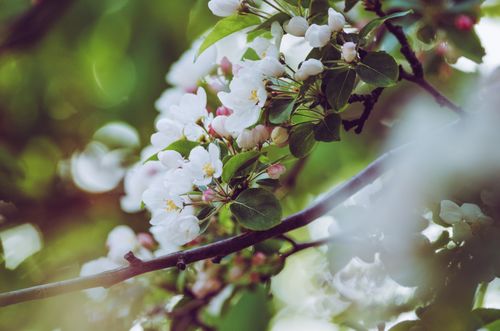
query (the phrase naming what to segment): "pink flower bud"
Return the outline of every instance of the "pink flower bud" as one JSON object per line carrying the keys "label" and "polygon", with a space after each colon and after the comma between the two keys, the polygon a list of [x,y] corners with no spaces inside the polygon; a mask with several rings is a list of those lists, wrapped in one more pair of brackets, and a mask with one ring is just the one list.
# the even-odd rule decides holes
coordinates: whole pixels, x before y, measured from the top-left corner
{"label": "pink flower bud", "polygon": [[203,192],[202,200],[206,202],[211,202],[215,199],[216,195],[215,191],[213,191],[213,190],[209,188]]}
{"label": "pink flower bud", "polygon": [[151,250],[154,248],[155,244],[155,242],[152,236],[148,233],[138,233],[137,235],[137,239],[140,245],[147,249]]}
{"label": "pink flower bud", "polygon": [[224,106],[221,106],[217,108],[216,112],[216,116],[228,116],[232,114],[233,112],[232,110]]}
{"label": "pink flower bud", "polygon": [[473,27],[475,22],[474,21],[471,17],[462,14],[462,15],[457,16],[455,19],[455,26],[458,30],[463,31],[470,31]]}
{"label": "pink flower bud", "polygon": [[226,56],[225,56],[221,59],[220,66],[220,67],[224,75],[230,75],[232,72],[233,67],[232,64]]}
{"label": "pink flower bud", "polygon": [[286,169],[283,165],[278,163],[278,164],[271,165],[267,170],[267,172],[268,176],[272,179],[279,179],[281,175],[282,175],[285,173]]}
{"label": "pink flower bud", "polygon": [[264,264],[266,259],[267,258],[265,254],[261,252],[256,252],[252,257],[252,265],[255,266],[259,266]]}

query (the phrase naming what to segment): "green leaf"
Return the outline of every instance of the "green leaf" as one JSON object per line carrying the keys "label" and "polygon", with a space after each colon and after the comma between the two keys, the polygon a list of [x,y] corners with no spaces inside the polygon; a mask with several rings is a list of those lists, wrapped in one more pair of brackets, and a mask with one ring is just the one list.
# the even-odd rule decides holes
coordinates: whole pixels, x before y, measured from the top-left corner
{"label": "green leaf", "polygon": [[331,75],[328,76],[329,80],[328,79],[326,90],[326,94],[328,102],[333,109],[338,110],[344,107],[347,103],[351,95],[355,85],[356,76],[356,72],[351,69],[343,71],[333,71]]}
{"label": "green leaf", "polygon": [[486,308],[479,308],[472,311],[472,313],[482,321],[483,325],[485,324],[489,324],[494,322],[500,320],[500,309]]}
{"label": "green leaf", "polygon": [[257,180],[256,183],[258,185],[267,187],[271,188],[275,188],[279,187],[280,183],[279,179],[264,178],[264,179]]}
{"label": "green leaf", "polygon": [[239,291],[233,298],[226,301],[230,305],[227,309],[222,309],[222,315],[220,320],[214,329],[221,331],[252,331],[269,330],[268,325],[273,315],[272,303],[267,290],[262,284],[257,286]]}
{"label": "green leaf", "polygon": [[421,324],[419,321],[411,320],[407,320],[409,321],[404,321],[399,323],[388,330],[391,331],[408,331],[415,327],[417,327]]}
{"label": "green leaf", "polygon": [[248,48],[245,52],[242,57],[242,60],[248,59],[246,60],[251,60],[256,61],[261,59],[254,49],[250,48]]}
{"label": "green leaf", "polygon": [[237,198],[231,203],[230,207],[231,211],[241,225],[246,228],[256,231],[261,231],[269,229],[280,223],[282,215],[282,209],[280,204],[274,194],[264,189],[258,188],[252,188],[246,190],[239,194]]}
{"label": "green leaf", "polygon": [[[181,139],[176,141],[172,143],[164,149],[161,151],[165,151],[170,150],[176,151],[182,155],[185,158],[189,157],[189,155],[192,149],[200,145],[199,144],[198,142],[190,141],[185,139]],[[148,162],[149,161],[157,161],[158,159],[158,154],[156,153],[147,159],[144,163]]]}
{"label": "green leaf", "polygon": [[405,16],[409,14],[413,13],[413,10],[409,10],[402,12],[398,12],[379,18],[377,18],[373,20],[368,23],[361,29],[359,33],[360,39],[367,39],[372,32],[386,21],[390,19],[392,19]]}
{"label": "green leaf", "polygon": [[227,36],[231,35],[231,34],[251,26],[257,25],[260,23],[260,19],[257,16],[248,14],[234,14],[234,15],[226,17],[220,20],[214,27],[210,32],[201,45],[199,49],[197,54],[199,55],[208,48],[216,42]]}
{"label": "green leaf", "polygon": [[293,155],[298,158],[302,158],[306,156],[310,153],[316,142],[314,138],[314,130],[315,124],[311,123],[302,123],[293,127],[290,132],[289,139],[289,144],[290,150]]}
{"label": "green leaf", "polygon": [[348,12],[349,11],[360,1],[358,0],[345,0],[345,5],[344,12]]}
{"label": "green leaf", "polygon": [[498,320],[496,321],[491,323],[484,326],[482,326],[481,330],[494,331],[500,331],[500,320]]}
{"label": "green leaf", "polygon": [[310,10],[309,16],[314,20],[312,21],[319,23],[323,23],[320,21],[328,15],[328,10],[330,7],[328,0],[311,0],[310,7],[309,6]]}
{"label": "green leaf", "polygon": [[462,55],[471,60],[479,64],[483,62],[483,58],[486,54],[485,50],[475,30],[465,31],[461,31],[457,30],[454,26],[449,26],[445,28],[448,38],[455,48],[459,50]]}
{"label": "green leaf", "polygon": [[[307,8],[308,8],[310,4],[310,0],[301,0],[300,3],[302,7]],[[299,4],[299,0],[283,0],[286,2],[294,6],[298,6]]]}
{"label": "green leaf", "polygon": [[281,124],[289,120],[294,109],[295,104],[295,100],[290,98],[291,99],[279,99],[271,103],[269,111],[269,121],[273,124]]}
{"label": "green leaf", "polygon": [[222,178],[224,182],[229,183],[230,181],[235,175],[238,171],[247,167],[255,162],[260,157],[260,153],[256,151],[247,151],[249,152],[240,153],[231,157],[224,165],[223,168]]}
{"label": "green leaf", "polygon": [[324,118],[321,122],[314,127],[314,137],[317,141],[330,142],[336,141],[340,141],[340,137],[341,119],[340,115],[335,113],[331,113]]}
{"label": "green leaf", "polygon": [[377,87],[388,87],[394,85],[398,79],[399,73],[398,65],[392,56],[384,52],[369,52],[354,69],[360,77],[360,79],[367,83]]}

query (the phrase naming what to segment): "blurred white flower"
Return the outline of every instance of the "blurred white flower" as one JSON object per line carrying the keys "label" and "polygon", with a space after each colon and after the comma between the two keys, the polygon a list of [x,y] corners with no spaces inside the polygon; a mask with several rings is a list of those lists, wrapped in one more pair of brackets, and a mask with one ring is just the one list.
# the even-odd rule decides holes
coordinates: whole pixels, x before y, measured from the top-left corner
{"label": "blurred white flower", "polygon": [[125,212],[132,213],[137,212],[141,209],[142,195],[143,193],[156,178],[162,174],[164,170],[163,166],[157,161],[150,161],[146,163],[139,162],[127,170],[124,180],[124,187],[125,195],[120,200],[121,207]]}
{"label": "blurred white flower", "polygon": [[237,13],[241,6],[241,0],[211,0],[208,2],[208,6],[211,11],[214,15],[222,17],[226,17],[234,14]]}
{"label": "blurred white flower", "polygon": [[104,145],[98,142],[92,142],[88,144],[83,152],[73,154],[71,161],[71,173],[73,180],[78,187],[86,191],[93,193],[100,193],[112,190],[119,184],[125,173],[125,168],[122,163],[126,155],[126,151],[122,149],[110,150]]}
{"label": "blurred white flower", "polygon": [[309,43],[311,47],[315,48],[322,47],[329,43],[332,32],[328,25],[322,25],[312,24],[307,30],[305,34],[305,40]]}
{"label": "blurred white flower", "polygon": [[165,90],[162,94],[159,99],[157,99],[155,103],[155,107],[159,112],[164,113],[168,112],[171,106],[178,104],[181,100],[182,96],[185,94],[185,90],[181,88],[173,87],[175,88],[169,88]]}
{"label": "blurred white flower", "polygon": [[215,46],[210,47],[197,57],[195,57],[201,44],[202,40],[200,39],[195,41],[189,50],[184,53],[177,62],[172,65],[166,77],[167,82],[171,84],[175,87],[181,88],[185,91],[195,91],[200,80],[210,73],[216,67],[217,50]]}
{"label": "blurred white flower", "polygon": [[465,203],[460,206],[449,200],[442,200],[440,206],[440,211],[439,215],[442,220],[453,227],[452,239],[456,241],[462,241],[472,237],[472,230],[471,225],[476,224],[491,224],[493,221],[491,217],[484,215],[479,206],[469,203]]}
{"label": "blurred white flower", "polygon": [[[83,265],[80,271],[80,276],[84,277],[93,275],[97,274],[114,269],[119,267],[120,265],[110,259],[106,257],[103,257],[87,262]],[[107,295],[107,291],[104,287],[96,288],[85,290],[87,296],[96,301],[101,301],[105,299]]]}
{"label": "blurred white flower", "polygon": [[99,129],[95,132],[93,138],[94,140],[102,143],[111,148],[137,148],[140,144],[140,139],[137,130],[130,125],[126,123],[122,122],[110,122],[105,125]]}
{"label": "blurred white flower", "polygon": [[346,23],[345,17],[343,15],[332,8],[329,8],[328,13],[328,25],[330,28],[332,32],[339,32],[343,30],[344,26]]}
{"label": "blurred white flower", "polygon": [[158,152],[158,158],[161,163],[167,170],[171,170],[176,169],[182,166],[185,162],[185,160],[179,152],[172,150],[164,150],[166,151],[162,151]]}
{"label": "blurred white flower", "polygon": [[307,21],[304,17],[300,16],[294,16],[288,21],[284,23],[283,27],[285,31],[286,32],[294,36],[301,37],[305,36],[306,31],[309,27],[309,25]]}
{"label": "blurred white flower", "polygon": [[209,185],[213,178],[219,178],[222,173],[222,162],[220,159],[220,150],[218,146],[214,144],[210,144],[207,150],[200,146],[196,147],[190,152],[189,161],[185,166],[185,168],[193,179],[194,184],[199,185]]}
{"label": "blurred white flower", "polygon": [[3,250],[3,256],[5,260],[5,265],[7,269],[12,270],[16,268],[26,259],[41,250],[42,246],[42,240],[40,232],[31,224],[27,223],[0,232],[0,239]]}

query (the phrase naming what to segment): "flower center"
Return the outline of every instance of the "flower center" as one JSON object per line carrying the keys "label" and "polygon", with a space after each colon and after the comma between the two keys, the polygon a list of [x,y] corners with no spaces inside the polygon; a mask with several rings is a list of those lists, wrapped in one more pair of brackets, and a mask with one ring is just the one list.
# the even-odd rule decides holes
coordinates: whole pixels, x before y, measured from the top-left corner
{"label": "flower center", "polygon": [[169,199],[167,200],[166,201],[166,208],[165,208],[167,212],[173,212],[179,210],[179,207],[175,204],[173,200]]}
{"label": "flower center", "polygon": [[215,170],[214,168],[210,163],[206,163],[203,167],[202,169],[206,176],[209,177],[213,176],[214,172],[215,174]]}
{"label": "flower center", "polygon": [[258,95],[257,94],[257,90],[252,90],[250,94],[249,100],[254,101],[252,102],[258,103],[259,101]]}

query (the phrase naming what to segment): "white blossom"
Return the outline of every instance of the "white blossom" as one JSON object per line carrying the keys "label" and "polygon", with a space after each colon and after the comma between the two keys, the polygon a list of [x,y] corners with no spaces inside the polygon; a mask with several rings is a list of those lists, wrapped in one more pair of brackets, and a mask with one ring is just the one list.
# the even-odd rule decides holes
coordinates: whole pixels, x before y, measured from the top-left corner
{"label": "white blossom", "polygon": [[257,62],[258,70],[264,74],[265,76],[272,77],[282,77],[285,72],[285,67],[277,58],[269,56],[268,56],[263,59]]}
{"label": "white blossom", "polygon": [[237,137],[236,141],[239,147],[243,149],[250,149],[255,147],[269,139],[269,132],[267,128],[263,125],[258,125],[252,129],[246,129],[241,132]]}
{"label": "white blossom", "polygon": [[[198,236],[200,231],[199,221],[194,215],[179,215],[175,218],[167,221],[158,222],[155,226],[151,227],[150,231],[161,246],[168,248],[183,245],[193,240]],[[161,213],[160,215],[157,217],[161,217]]]}
{"label": "white blossom", "polygon": [[219,92],[218,96],[223,105],[233,110],[233,113],[226,119],[226,128],[233,133],[239,133],[244,129],[255,124],[260,117],[261,109],[264,105],[267,99],[267,91],[262,76],[259,72],[243,68],[241,74],[234,78],[230,84],[230,92]]}
{"label": "white blossom", "polygon": [[185,160],[179,152],[172,150],[164,150],[166,151],[162,151],[158,152],[158,158],[161,163],[167,170],[171,170],[176,169],[182,166],[185,162]]}
{"label": "white blossom", "polygon": [[309,43],[311,47],[315,48],[322,47],[329,43],[332,32],[328,25],[322,25],[312,24],[307,30],[305,34],[305,40]]}
{"label": "white blossom", "polygon": [[342,57],[346,62],[350,63],[354,61],[357,57],[357,55],[356,44],[352,42],[346,42],[342,47]]}
{"label": "white blossom", "polygon": [[130,251],[133,252],[137,250],[140,246],[135,233],[129,226],[121,225],[116,227],[109,233],[107,238],[106,245],[108,249],[108,258],[117,263],[121,263],[125,262],[124,255]]}
{"label": "white blossom", "polygon": [[331,7],[328,11],[328,25],[330,28],[332,32],[339,32],[343,30],[344,26],[346,23],[345,17],[343,15],[332,8]]}
{"label": "white blossom", "polygon": [[269,56],[271,57],[278,58],[279,54],[279,51],[276,45],[269,39],[262,37],[257,37],[251,42],[250,47],[251,48],[255,51],[258,56],[262,59]]}
{"label": "white blossom", "polygon": [[226,121],[228,117],[229,116],[219,115],[221,116],[217,116],[212,120],[211,125],[212,129],[216,132],[215,133],[222,137],[229,137],[231,136],[231,132],[226,128]]}
{"label": "white blossom", "polygon": [[307,21],[304,17],[300,16],[294,16],[288,21],[283,25],[285,32],[294,36],[301,37],[305,36],[306,31],[309,27],[309,25]]}
{"label": "white blossom", "polygon": [[323,72],[324,71],[324,67],[321,61],[320,61],[316,59],[308,59],[302,63],[300,67],[296,72],[294,76],[296,80],[300,81],[304,81],[305,80],[311,76],[317,75]]}
{"label": "white blossom", "polygon": [[222,162],[220,159],[220,150],[218,146],[213,143],[209,145],[207,150],[200,146],[195,147],[190,153],[189,158],[189,162],[185,165],[185,169],[189,172],[193,179],[194,184],[199,185],[208,185],[212,180],[212,178],[219,178],[222,173]]}
{"label": "white blossom", "polygon": [[214,15],[222,17],[226,17],[231,15],[237,13],[241,6],[241,0],[211,0],[208,2],[208,6],[211,11]]}
{"label": "white blossom", "polygon": [[158,132],[154,133],[151,137],[151,143],[154,148],[158,151],[164,149],[174,142],[182,138],[184,128],[182,124],[174,120],[166,118],[161,118],[156,125]]}
{"label": "white blossom", "polygon": [[[168,189],[178,188],[176,184],[171,181],[167,183],[170,186],[167,188],[164,181],[158,181],[145,190],[143,194],[143,201],[146,206],[153,216],[152,223],[155,216],[160,213],[165,213],[163,220],[167,217],[173,218],[182,213],[192,214],[192,207],[188,206],[184,206],[184,204],[189,202],[188,198]],[[176,179],[181,181],[184,179],[178,178]]]}

